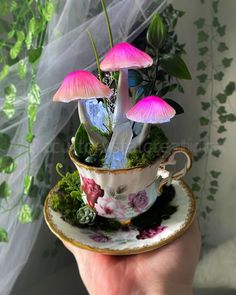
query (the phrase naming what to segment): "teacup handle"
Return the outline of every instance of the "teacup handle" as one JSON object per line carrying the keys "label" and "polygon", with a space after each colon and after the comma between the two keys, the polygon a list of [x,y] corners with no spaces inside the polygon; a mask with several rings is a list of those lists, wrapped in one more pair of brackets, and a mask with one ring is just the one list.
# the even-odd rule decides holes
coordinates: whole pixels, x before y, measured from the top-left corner
{"label": "teacup handle", "polygon": [[173,179],[175,179],[176,180],[181,178],[186,175],[187,172],[191,169],[192,165],[192,153],[187,148],[183,147],[176,147],[174,148],[173,148],[170,154],[165,160],[161,162],[160,167],[164,169],[165,169],[165,166],[170,165],[174,165],[176,164],[175,155],[179,153],[184,154],[186,157],[186,162],[183,168],[176,172],[169,172],[169,176],[161,180],[159,186],[159,191],[162,191],[162,189],[165,184],[170,185]]}

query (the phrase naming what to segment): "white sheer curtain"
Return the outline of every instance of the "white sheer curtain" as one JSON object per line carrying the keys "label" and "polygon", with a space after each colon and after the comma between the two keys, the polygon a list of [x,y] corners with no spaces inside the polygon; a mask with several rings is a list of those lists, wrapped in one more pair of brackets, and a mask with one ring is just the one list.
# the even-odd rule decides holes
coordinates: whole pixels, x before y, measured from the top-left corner
{"label": "white sheer curtain", "polygon": [[[86,29],[89,29],[94,38],[98,50],[101,55],[105,53],[109,47],[107,30],[104,16],[101,10],[100,1],[96,0],[60,0],[55,17],[49,25],[47,34],[48,40],[43,52],[37,72],[37,80],[42,92],[42,97],[34,132],[36,136],[31,147],[32,161],[30,172],[33,175],[37,173],[48,150],[50,145],[56,136],[71,117],[75,108],[75,104],[67,105],[52,103],[52,95],[66,74],[78,68],[86,68],[93,71],[95,67],[94,57]],[[0,245],[0,267],[1,271],[0,284],[0,294],[5,295],[9,293],[14,282],[27,260],[41,224],[41,220],[31,224],[23,225],[19,224],[16,217],[19,211],[19,205],[10,210],[0,214],[0,225],[9,232],[9,242]],[[113,34],[114,42],[135,38],[148,22],[152,13],[156,10],[161,10],[166,5],[166,0],[154,0],[150,1],[140,0],[111,0],[106,2]],[[9,134],[14,134],[13,141],[23,145],[27,127],[26,102],[27,90],[30,82],[26,79],[22,82],[17,84],[18,95],[19,99],[16,104],[17,116],[10,126],[4,119],[0,117],[0,131]],[[9,208],[18,202],[25,172],[27,168],[27,156],[22,156],[17,161],[17,169],[15,174],[1,176],[1,181],[6,180],[12,189],[12,196],[9,202]],[[0,84],[0,105],[3,105],[3,89],[10,82],[16,82],[17,72],[16,66],[12,66],[10,76]],[[9,154],[14,158],[18,153],[17,147],[10,147]]]}

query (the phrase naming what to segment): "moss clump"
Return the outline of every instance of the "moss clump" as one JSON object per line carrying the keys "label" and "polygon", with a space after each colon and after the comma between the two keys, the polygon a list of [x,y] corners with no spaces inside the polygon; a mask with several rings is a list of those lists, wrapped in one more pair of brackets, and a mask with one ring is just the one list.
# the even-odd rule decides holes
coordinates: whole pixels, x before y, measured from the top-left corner
{"label": "moss clump", "polygon": [[139,166],[144,167],[142,166],[147,166],[151,164],[157,159],[163,155],[167,148],[169,144],[169,142],[163,131],[158,127],[156,126],[152,126],[150,130],[149,134],[147,138],[140,148],[135,150],[131,152],[127,155],[127,168],[135,167]]}
{"label": "moss clump", "polygon": [[105,155],[105,153],[103,149],[97,144],[95,145],[90,145],[87,156],[84,160],[84,162],[85,164],[97,167],[102,167],[104,163]]}
{"label": "moss clump", "polygon": [[84,205],[81,194],[80,184],[80,180],[78,172],[77,171],[73,173],[67,173],[66,176],[61,179],[58,183],[58,187],[57,192],[53,193],[51,201],[52,201],[52,207],[55,211],[59,211],[62,215],[62,218],[66,221],[74,225],[78,225],[77,211],[81,208],[82,204]]}

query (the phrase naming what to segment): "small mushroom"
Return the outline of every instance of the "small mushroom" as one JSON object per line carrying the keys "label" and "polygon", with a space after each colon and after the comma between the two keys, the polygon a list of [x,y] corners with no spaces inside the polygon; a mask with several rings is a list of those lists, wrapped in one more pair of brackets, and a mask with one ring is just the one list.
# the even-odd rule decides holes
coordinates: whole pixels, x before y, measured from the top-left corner
{"label": "small mushroom", "polygon": [[65,102],[67,103],[71,101],[78,100],[78,111],[81,123],[83,123],[88,134],[91,144],[99,144],[103,146],[107,143],[107,139],[96,132],[94,132],[92,128],[93,126],[86,110],[85,104],[83,100],[102,98],[107,98],[111,96],[112,92],[110,88],[99,81],[94,75],[87,71],[83,70],[76,70],[65,77],[60,87],[54,96],[52,101],[61,102]]}
{"label": "small mushroom", "polygon": [[117,44],[112,48],[108,51],[100,65],[101,70],[106,71],[120,71],[118,84],[117,91],[117,97],[116,104],[113,117],[113,129],[117,124],[123,123],[127,121],[126,112],[130,109],[131,105],[128,88],[128,69],[132,69],[145,68],[151,66],[153,62],[152,58],[147,54],[128,43],[125,42]]}
{"label": "small mushroom", "polygon": [[129,148],[129,152],[137,147],[141,146],[148,134],[150,128],[150,124],[153,124],[169,122],[171,118],[175,117],[176,111],[172,107],[161,98],[156,96],[149,96],[142,99],[135,104],[126,114],[127,118],[133,121],[138,122],[144,123],[144,127],[139,135],[133,139]]}

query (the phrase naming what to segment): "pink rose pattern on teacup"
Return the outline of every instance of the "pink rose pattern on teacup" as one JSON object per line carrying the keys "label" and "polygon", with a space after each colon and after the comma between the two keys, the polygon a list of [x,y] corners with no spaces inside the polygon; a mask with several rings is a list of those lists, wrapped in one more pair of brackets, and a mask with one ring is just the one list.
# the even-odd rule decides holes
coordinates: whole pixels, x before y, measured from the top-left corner
{"label": "pink rose pattern on teacup", "polygon": [[97,199],[97,203],[95,204],[95,208],[99,216],[105,216],[111,218],[124,218],[125,216],[126,208],[124,204],[122,202],[115,199],[111,197],[102,197]]}
{"label": "pink rose pattern on teacup", "polygon": [[105,190],[101,189],[100,185],[96,184],[94,180],[89,178],[87,178],[83,176],[81,176],[82,178],[82,189],[85,193],[87,197],[88,204],[89,204],[91,208],[94,208],[94,205],[99,197],[101,197],[104,195],[104,191]]}
{"label": "pink rose pattern on teacup", "polygon": [[118,187],[117,192],[112,192],[111,190],[111,195],[107,196],[104,196],[104,191],[93,179],[87,178],[81,175],[82,181],[82,189],[86,195],[87,201],[91,208],[95,208],[98,215],[110,218],[124,219],[127,212],[131,210],[136,213],[142,213],[148,205],[149,201],[147,194],[145,190],[140,191],[136,193],[125,194],[124,192],[127,188],[126,186],[122,186]]}
{"label": "pink rose pattern on teacup", "polygon": [[139,191],[137,194],[133,193],[129,194],[128,199],[128,204],[132,207],[135,212],[139,212],[140,213],[147,207],[148,203],[148,197],[145,191]]}

